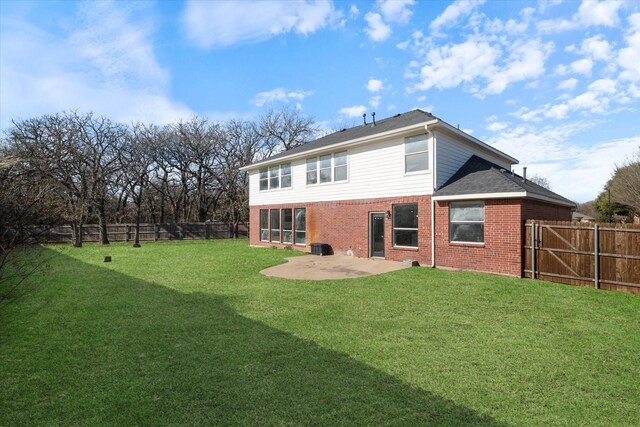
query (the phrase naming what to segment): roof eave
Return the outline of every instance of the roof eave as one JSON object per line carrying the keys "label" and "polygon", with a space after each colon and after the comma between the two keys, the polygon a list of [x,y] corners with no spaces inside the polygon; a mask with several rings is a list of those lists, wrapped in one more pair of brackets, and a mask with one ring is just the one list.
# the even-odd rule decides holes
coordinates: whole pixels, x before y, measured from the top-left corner
{"label": "roof eave", "polygon": [[439,119],[437,119],[428,123],[428,130],[436,130],[441,127],[452,133],[480,146],[496,155],[504,158],[510,161],[511,164],[519,164],[519,160],[505,153],[470,135],[453,126],[446,122]]}
{"label": "roof eave", "polygon": [[240,171],[247,171],[272,164],[285,162],[309,156],[309,155],[321,153],[327,151],[332,151],[339,148],[351,147],[370,142],[374,142],[399,135],[414,130],[424,129],[426,131],[428,126],[438,121],[439,120],[430,120],[373,135],[345,141],[326,146],[308,150],[271,160],[267,159],[240,168]]}
{"label": "roof eave", "polygon": [[522,198],[540,200],[548,203],[571,207],[575,207],[576,203],[557,199],[531,192],[521,191],[523,192],[473,193],[474,194],[451,195],[445,195],[439,196],[435,195],[431,198],[435,201],[445,201],[468,200],[493,199],[516,198]]}

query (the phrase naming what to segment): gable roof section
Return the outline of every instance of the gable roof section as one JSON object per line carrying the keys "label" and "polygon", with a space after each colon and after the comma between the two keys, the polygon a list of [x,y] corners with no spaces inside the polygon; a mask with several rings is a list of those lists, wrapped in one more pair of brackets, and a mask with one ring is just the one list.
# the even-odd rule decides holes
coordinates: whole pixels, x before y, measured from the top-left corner
{"label": "gable roof section", "polygon": [[434,192],[434,199],[447,200],[462,199],[476,196],[480,199],[489,194],[492,198],[509,197],[516,197],[533,198],[557,204],[575,206],[575,203],[552,191],[512,173],[495,164],[477,156],[473,155],[441,188]]}
{"label": "gable roof section", "polygon": [[366,142],[368,138],[373,138],[377,136],[383,137],[385,133],[389,133],[413,126],[430,125],[443,126],[454,132],[462,134],[467,138],[489,150],[517,163],[517,160],[498,150],[453,127],[430,113],[416,109],[411,111],[376,121],[375,125],[371,123],[357,126],[332,133],[284,152],[279,153],[250,165],[241,168],[241,170],[253,169],[259,165],[268,164],[281,159],[303,156],[305,152],[315,151],[345,143],[362,141]]}

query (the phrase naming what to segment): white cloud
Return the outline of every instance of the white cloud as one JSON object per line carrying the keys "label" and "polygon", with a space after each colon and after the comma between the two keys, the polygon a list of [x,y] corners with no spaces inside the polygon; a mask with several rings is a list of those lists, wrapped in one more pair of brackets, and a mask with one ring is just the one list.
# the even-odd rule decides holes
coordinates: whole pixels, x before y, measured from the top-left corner
{"label": "white cloud", "polygon": [[368,12],[365,16],[368,26],[364,31],[368,34],[369,38],[374,41],[379,42],[386,40],[392,33],[391,27],[383,22],[382,17],[379,13]]}
{"label": "white cloud", "polygon": [[593,65],[593,61],[587,58],[583,58],[572,62],[569,66],[574,73],[581,74],[586,76],[590,76]]}
{"label": "white cloud", "polygon": [[583,0],[583,1],[578,10],[577,16],[580,23],[584,26],[599,26],[614,27],[619,24],[618,10],[623,6],[624,2],[620,1],[602,0],[603,1],[591,0]]}
{"label": "white cloud", "polygon": [[501,93],[512,83],[541,76],[545,72],[544,65],[546,59],[552,50],[552,44],[544,44],[539,40],[532,40],[518,46],[513,46],[505,65],[497,72],[489,76],[489,83],[487,87],[483,92],[489,94],[497,94]]}
{"label": "white cloud", "polygon": [[495,63],[501,54],[500,48],[489,44],[488,42],[469,39],[461,44],[451,44],[439,47],[435,47],[427,52],[426,63],[421,69],[420,74],[421,82],[415,85],[413,89],[427,90],[433,87],[441,89],[455,87],[463,83],[469,83],[479,77],[487,78],[494,74],[496,70]]}
{"label": "white cloud", "polygon": [[451,4],[437,17],[430,23],[430,30],[435,34],[440,34],[441,29],[455,25],[460,19],[469,15],[478,7],[484,3],[484,0],[457,0]]}
{"label": "white cloud", "polygon": [[574,78],[569,78],[571,79],[564,80],[560,82],[557,86],[558,89],[571,91],[572,90],[577,86],[578,80]]}
{"label": "white cloud", "polygon": [[415,0],[378,0],[378,4],[383,17],[388,22],[393,22],[403,24],[408,23],[413,13],[408,7],[415,5]]}
{"label": "white cloud", "polygon": [[383,82],[380,80],[374,79],[372,78],[368,80],[366,87],[368,91],[373,92],[378,92],[383,89]]}
{"label": "white cloud", "polygon": [[617,58],[617,62],[624,71],[620,74],[622,79],[633,81],[640,81],[640,13],[634,13],[628,17],[629,25],[625,32],[625,39],[627,46],[619,50]]}
{"label": "white cloud", "polygon": [[[640,147],[640,137],[632,137],[619,139],[600,141],[590,146],[581,146],[571,142],[581,130],[580,126],[569,125],[560,129],[561,136],[555,136],[556,132],[550,127],[533,132],[513,142],[520,148],[530,147],[526,154],[520,156],[521,164],[515,167],[517,173],[521,174],[522,166],[528,166],[528,174],[535,174],[545,177],[549,180],[554,191],[574,201],[582,202],[594,199],[602,190],[614,169],[616,163],[619,163]],[[506,141],[504,135],[499,135],[500,141],[498,148]],[[513,144],[510,149],[514,149]]]}
{"label": "white cloud", "polygon": [[624,5],[624,1],[606,0],[583,0],[577,11],[570,20],[560,18],[540,21],[538,23],[538,29],[544,33],[554,33],[581,28],[586,28],[592,26],[616,27],[619,22],[618,10]]}
{"label": "white cloud", "polygon": [[360,117],[367,111],[367,107],[363,105],[356,105],[358,106],[345,107],[339,110],[338,113],[347,117],[351,118]]}
{"label": "white cloud", "polygon": [[92,111],[118,121],[127,122],[140,120],[166,123],[191,116],[193,112],[188,107],[169,98],[170,73],[158,63],[152,43],[153,25],[145,20],[148,12],[145,5],[133,5],[117,3],[80,4],[76,20],[81,26],[64,35],[56,35],[16,19],[3,21],[3,33],[0,39],[0,93],[0,106],[3,128],[11,118],[26,118],[66,110]]}
{"label": "white cloud", "polygon": [[250,103],[258,107],[262,107],[266,104],[276,102],[282,102],[287,103],[291,100],[301,101],[308,96],[312,95],[313,91],[288,90],[284,88],[275,88],[270,91],[260,92],[251,99]]}
{"label": "white cloud", "polygon": [[382,97],[378,95],[371,97],[369,103],[372,108],[378,108],[380,104]]}
{"label": "white cloud", "polygon": [[342,16],[341,12],[335,10],[332,1],[323,1],[309,2],[305,0],[294,1],[229,1],[221,0],[208,2],[192,0],[187,2],[182,18],[184,29],[189,37],[194,43],[203,48],[222,47],[245,42],[259,42],[280,34],[294,32],[298,34],[307,35],[328,26],[336,24]]}
{"label": "white cloud", "polygon": [[486,129],[493,132],[500,131],[506,128],[507,128],[508,124],[505,122],[494,122],[492,123],[486,127]]}
{"label": "white cloud", "polygon": [[354,4],[350,6],[349,13],[349,17],[352,19],[354,19],[359,16],[360,12],[360,11],[356,5]]}
{"label": "white cloud", "polygon": [[611,44],[601,35],[597,35],[586,39],[582,42],[581,52],[586,55],[595,60],[607,61],[611,59],[612,48]]}

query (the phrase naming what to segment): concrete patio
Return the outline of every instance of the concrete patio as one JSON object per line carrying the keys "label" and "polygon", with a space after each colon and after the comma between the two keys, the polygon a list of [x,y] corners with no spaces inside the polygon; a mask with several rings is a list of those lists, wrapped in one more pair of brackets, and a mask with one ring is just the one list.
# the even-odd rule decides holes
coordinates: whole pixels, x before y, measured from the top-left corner
{"label": "concrete patio", "polygon": [[319,256],[309,255],[304,256],[287,258],[287,263],[275,266],[262,270],[261,273],[267,276],[304,280],[328,280],[343,279],[363,277],[380,274],[409,267],[401,262],[378,259],[371,259],[359,258],[342,255]]}

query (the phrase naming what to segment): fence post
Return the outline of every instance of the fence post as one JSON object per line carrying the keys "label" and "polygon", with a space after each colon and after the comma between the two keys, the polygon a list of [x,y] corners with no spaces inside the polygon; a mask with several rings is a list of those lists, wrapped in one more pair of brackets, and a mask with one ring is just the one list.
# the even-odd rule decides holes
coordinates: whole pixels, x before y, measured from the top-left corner
{"label": "fence post", "polygon": [[159,226],[158,224],[154,224],[154,240],[157,241],[159,240]]}
{"label": "fence post", "polygon": [[125,241],[128,242],[129,242],[130,238],[130,235],[131,227],[128,223],[126,226],[126,232]]}
{"label": "fence post", "polygon": [[599,277],[599,228],[598,224],[594,224],[594,253],[595,257],[594,272],[594,278],[595,288],[598,289],[600,288]]}
{"label": "fence post", "polygon": [[207,222],[204,223],[205,229],[205,240],[209,239],[209,223]]}
{"label": "fence post", "polygon": [[535,278],[536,264],[535,266],[536,258],[535,254],[536,246],[536,224],[532,222],[531,227],[531,278],[535,280]]}

